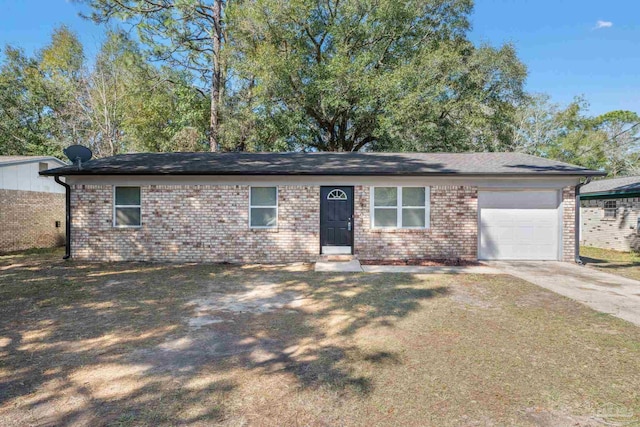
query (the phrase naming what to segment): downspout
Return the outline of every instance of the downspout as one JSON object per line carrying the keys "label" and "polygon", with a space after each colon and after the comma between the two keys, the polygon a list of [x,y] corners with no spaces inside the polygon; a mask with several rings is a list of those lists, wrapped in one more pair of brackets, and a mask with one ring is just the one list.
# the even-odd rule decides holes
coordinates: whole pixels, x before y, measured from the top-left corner
{"label": "downspout", "polygon": [[54,178],[55,182],[65,187],[65,209],[66,213],[65,228],[66,239],[65,248],[65,254],[62,259],[66,260],[71,257],[71,197],[71,186],[60,180],[59,175],[55,175]]}
{"label": "downspout", "polygon": [[584,264],[583,263],[579,255],[580,251],[580,221],[581,223],[580,214],[581,207],[580,204],[580,191],[581,187],[591,182],[592,177],[586,177],[585,182],[577,184],[575,188],[575,228],[574,232],[575,236],[575,262],[580,265]]}

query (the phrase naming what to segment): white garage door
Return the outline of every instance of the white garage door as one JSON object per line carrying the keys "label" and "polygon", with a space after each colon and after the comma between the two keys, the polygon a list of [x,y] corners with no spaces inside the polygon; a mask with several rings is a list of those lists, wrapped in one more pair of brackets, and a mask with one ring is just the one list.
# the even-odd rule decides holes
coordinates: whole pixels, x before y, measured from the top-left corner
{"label": "white garage door", "polygon": [[559,256],[559,205],[560,199],[558,191],[480,191],[478,200],[479,208],[479,226],[480,230],[479,259],[490,260],[557,260]]}

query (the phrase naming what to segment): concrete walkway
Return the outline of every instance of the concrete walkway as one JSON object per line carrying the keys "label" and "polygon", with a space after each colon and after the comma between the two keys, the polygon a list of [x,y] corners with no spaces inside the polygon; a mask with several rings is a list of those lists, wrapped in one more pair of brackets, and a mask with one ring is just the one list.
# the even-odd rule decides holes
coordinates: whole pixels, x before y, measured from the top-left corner
{"label": "concrete walkway", "polygon": [[640,282],[635,280],[626,278],[570,263],[546,261],[496,261],[488,264],[506,273],[522,279],[582,303],[598,311],[610,314],[640,326]]}
{"label": "concrete walkway", "polygon": [[371,273],[404,273],[427,274],[504,274],[501,270],[495,268],[484,266],[403,266],[381,265],[364,265],[362,268],[364,272]]}
{"label": "concrete walkway", "polygon": [[355,272],[378,273],[402,273],[425,274],[504,274],[500,269],[484,266],[403,266],[381,265],[361,265],[358,260],[352,260],[347,262],[340,262],[320,261],[315,263],[315,271],[320,272]]}

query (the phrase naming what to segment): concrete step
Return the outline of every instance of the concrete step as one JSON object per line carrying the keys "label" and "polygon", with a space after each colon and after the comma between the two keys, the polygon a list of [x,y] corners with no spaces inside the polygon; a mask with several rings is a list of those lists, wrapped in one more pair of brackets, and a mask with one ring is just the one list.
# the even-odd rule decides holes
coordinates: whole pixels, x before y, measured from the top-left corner
{"label": "concrete step", "polygon": [[328,254],[326,255],[322,254],[324,255],[319,255],[317,262],[350,262],[358,259],[356,255],[334,255]]}
{"label": "concrete step", "polygon": [[315,263],[315,271],[320,272],[362,272],[363,270],[358,260],[353,258],[351,261],[342,261],[338,262],[324,261],[319,261]]}

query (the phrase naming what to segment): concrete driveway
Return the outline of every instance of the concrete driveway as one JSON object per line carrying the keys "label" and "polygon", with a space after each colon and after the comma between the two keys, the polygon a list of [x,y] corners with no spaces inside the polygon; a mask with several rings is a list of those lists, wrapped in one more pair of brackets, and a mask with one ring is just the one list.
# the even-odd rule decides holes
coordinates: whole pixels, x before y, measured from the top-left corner
{"label": "concrete driveway", "polygon": [[586,267],[570,263],[547,261],[495,261],[488,264],[509,274],[573,299],[601,312],[610,314],[640,326],[640,281],[602,272]]}

